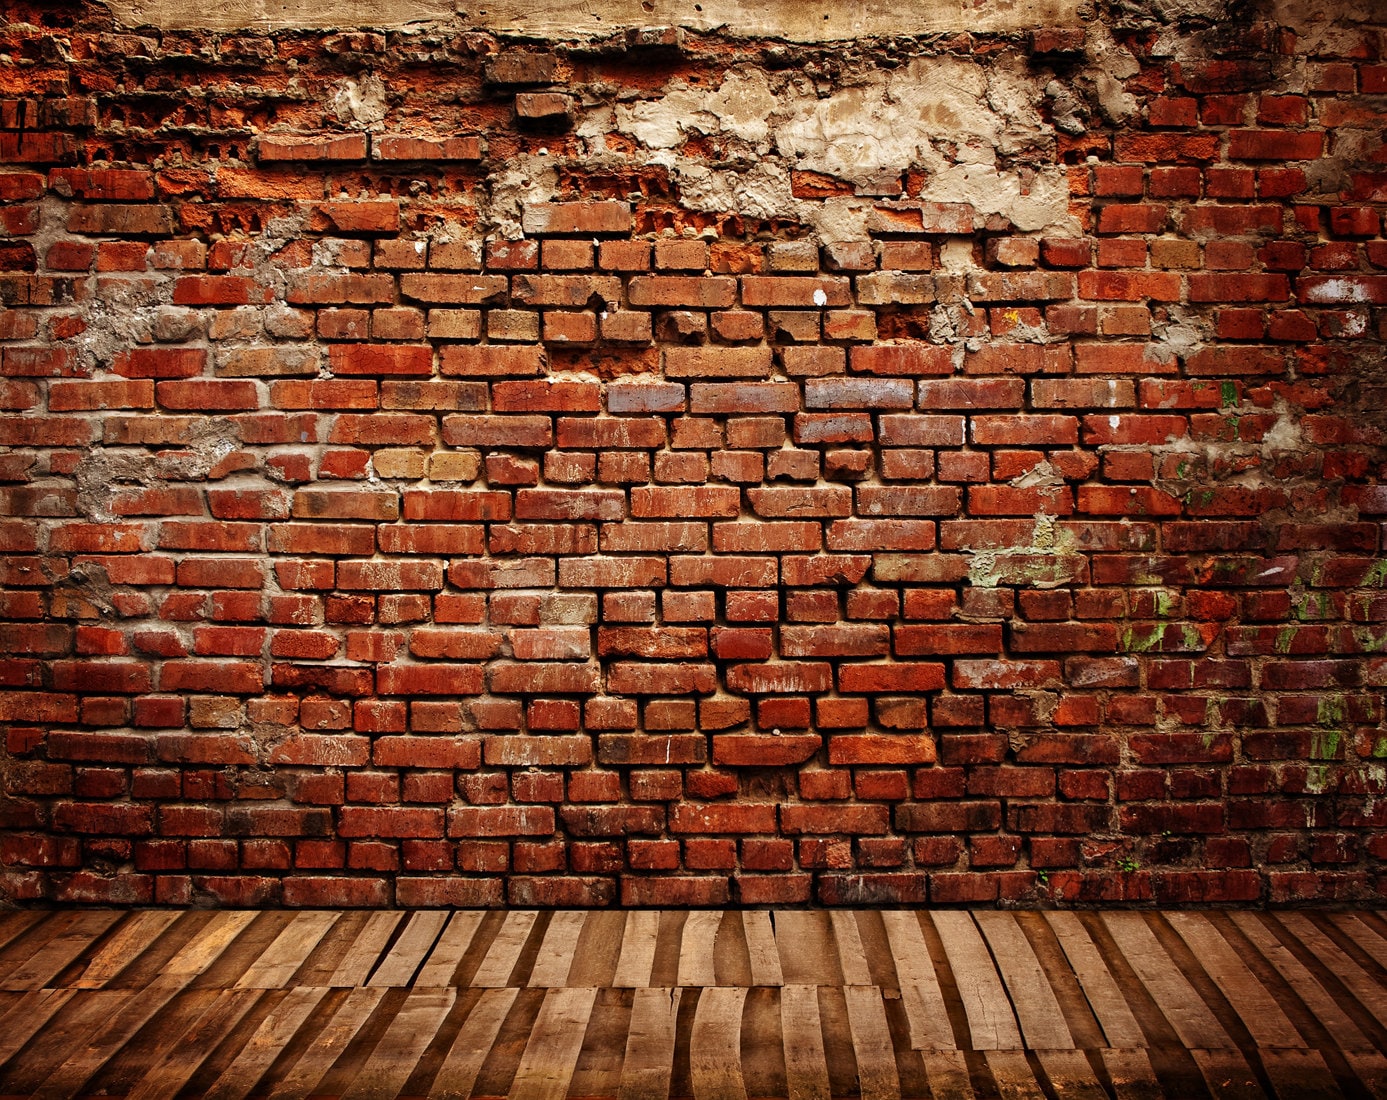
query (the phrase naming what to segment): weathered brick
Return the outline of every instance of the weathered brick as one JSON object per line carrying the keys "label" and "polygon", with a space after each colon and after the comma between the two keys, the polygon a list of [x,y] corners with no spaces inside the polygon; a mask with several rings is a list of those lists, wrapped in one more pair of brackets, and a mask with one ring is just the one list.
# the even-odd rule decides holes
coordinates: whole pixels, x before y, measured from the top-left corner
{"label": "weathered brick", "polygon": [[304,135],[263,135],[256,144],[257,159],[262,163],[341,161],[364,160],[367,153],[367,140],[364,134],[355,133],[329,137],[319,137]]}
{"label": "weathered brick", "polygon": [[373,159],[385,161],[473,161],[481,159],[482,148],[480,139],[474,136],[463,135],[446,138],[424,138],[411,135],[396,135],[384,134],[373,136],[371,144],[371,155]]}
{"label": "weathered brick", "polygon": [[798,386],[786,383],[765,382],[761,383],[693,383],[690,387],[690,411],[694,413],[713,414],[748,414],[797,412],[800,406],[800,395]]}
{"label": "weathered brick", "polygon": [[627,232],[633,227],[631,209],[628,203],[609,201],[584,201],[580,202],[526,204],[522,210],[522,224],[525,232],[534,236],[565,235],[617,234]]}

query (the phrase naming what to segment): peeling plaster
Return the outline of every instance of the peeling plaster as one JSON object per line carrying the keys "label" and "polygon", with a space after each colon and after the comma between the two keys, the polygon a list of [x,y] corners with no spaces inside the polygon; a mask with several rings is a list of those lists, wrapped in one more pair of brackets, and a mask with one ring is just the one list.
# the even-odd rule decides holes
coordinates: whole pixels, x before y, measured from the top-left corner
{"label": "peeling plaster", "polygon": [[167,28],[318,28],[340,26],[404,27],[414,23],[455,19],[469,26],[496,31],[548,37],[600,37],[631,26],[672,25],[705,32],[719,30],[734,36],[768,36],[803,42],[846,40],[863,36],[909,34],[948,30],[992,31],[1079,24],[1084,4],[1079,0],[932,0],[928,5],[903,5],[892,0],[857,0],[853,3],[810,4],[797,0],[606,0],[598,6],[579,0],[489,0],[484,6],[465,0],[394,0],[387,6],[375,0],[227,0],[215,6],[190,0],[110,0],[111,11],[127,26],[150,24]]}
{"label": "peeling plaster", "polygon": [[[881,175],[922,168],[927,178],[920,197],[928,201],[971,203],[982,215],[1002,214],[1024,232],[1070,226],[1067,182],[1063,169],[1037,156],[1038,166],[1010,164],[1011,159],[1050,147],[1054,132],[1033,106],[1042,98],[1042,86],[1019,59],[986,67],[966,59],[917,59],[898,71],[873,69],[845,76],[846,86],[824,97],[804,77],[769,78],[759,70],[733,69],[712,92],[675,79],[649,99],[615,105],[610,122],[651,151],[652,161],[669,167],[687,206],[764,217],[802,206],[805,222],[816,221],[823,240],[844,240],[859,232],[868,203],[837,208],[829,219],[823,203],[799,204],[792,198],[786,167],[764,158],[774,149],[793,167],[874,186]],[[722,138],[754,160],[745,171],[719,170],[669,154],[693,133]],[[609,119],[604,108],[583,119],[578,132],[597,134]]]}

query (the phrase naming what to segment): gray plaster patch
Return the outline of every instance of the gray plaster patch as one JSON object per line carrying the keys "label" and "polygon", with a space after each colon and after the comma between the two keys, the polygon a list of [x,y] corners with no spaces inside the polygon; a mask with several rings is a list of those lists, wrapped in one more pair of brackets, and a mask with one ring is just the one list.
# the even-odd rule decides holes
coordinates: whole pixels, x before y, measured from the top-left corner
{"label": "gray plaster patch", "polygon": [[[767,75],[760,69],[738,67],[727,72],[719,86],[709,90],[676,78],[650,97],[602,109],[600,126],[586,120],[579,132],[599,132],[607,124],[639,141],[650,153],[650,162],[668,166],[685,205],[764,218],[793,210],[808,224],[825,221],[821,204],[797,204],[790,192],[789,167],[819,172],[866,185],[878,177],[917,167],[928,174],[920,197],[928,201],[970,203],[981,215],[1002,214],[1021,230],[1034,231],[1068,225],[1068,184],[1062,167],[1046,161],[1054,130],[1035,109],[1042,96],[1041,84],[1020,58],[983,65],[968,59],[930,57],[891,71],[867,67],[845,74],[842,85],[826,96],[803,74]],[[676,149],[693,133],[720,137],[743,163],[737,170],[717,169],[677,156]],[[861,231],[861,214],[871,203],[854,203],[850,224],[837,226],[846,208],[816,227],[822,240],[841,240]]]}

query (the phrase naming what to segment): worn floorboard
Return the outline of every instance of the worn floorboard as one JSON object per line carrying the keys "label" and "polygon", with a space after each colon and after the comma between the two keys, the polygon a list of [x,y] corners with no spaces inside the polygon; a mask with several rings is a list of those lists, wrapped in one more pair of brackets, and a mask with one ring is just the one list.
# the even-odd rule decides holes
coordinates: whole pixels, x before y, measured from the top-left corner
{"label": "worn floorboard", "polygon": [[558,1100],[768,1097],[777,1100],[1387,1100],[1387,924],[1380,913],[1124,912],[1020,914],[958,911],[750,911],[605,911],[458,913],[72,911],[13,915],[0,942],[0,1097],[97,1097],[156,1100],[295,1098],[510,1097]]}

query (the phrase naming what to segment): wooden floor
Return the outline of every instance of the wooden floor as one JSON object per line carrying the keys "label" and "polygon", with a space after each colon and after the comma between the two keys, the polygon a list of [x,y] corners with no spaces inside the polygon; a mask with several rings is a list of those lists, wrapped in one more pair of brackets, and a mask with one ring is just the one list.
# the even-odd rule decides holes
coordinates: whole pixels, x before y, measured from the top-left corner
{"label": "wooden floor", "polygon": [[1382,913],[865,911],[289,912],[83,911],[0,913],[0,1095],[22,1097],[424,1097],[662,1097],[891,1098],[1231,1098],[1387,1098],[1387,925]]}

